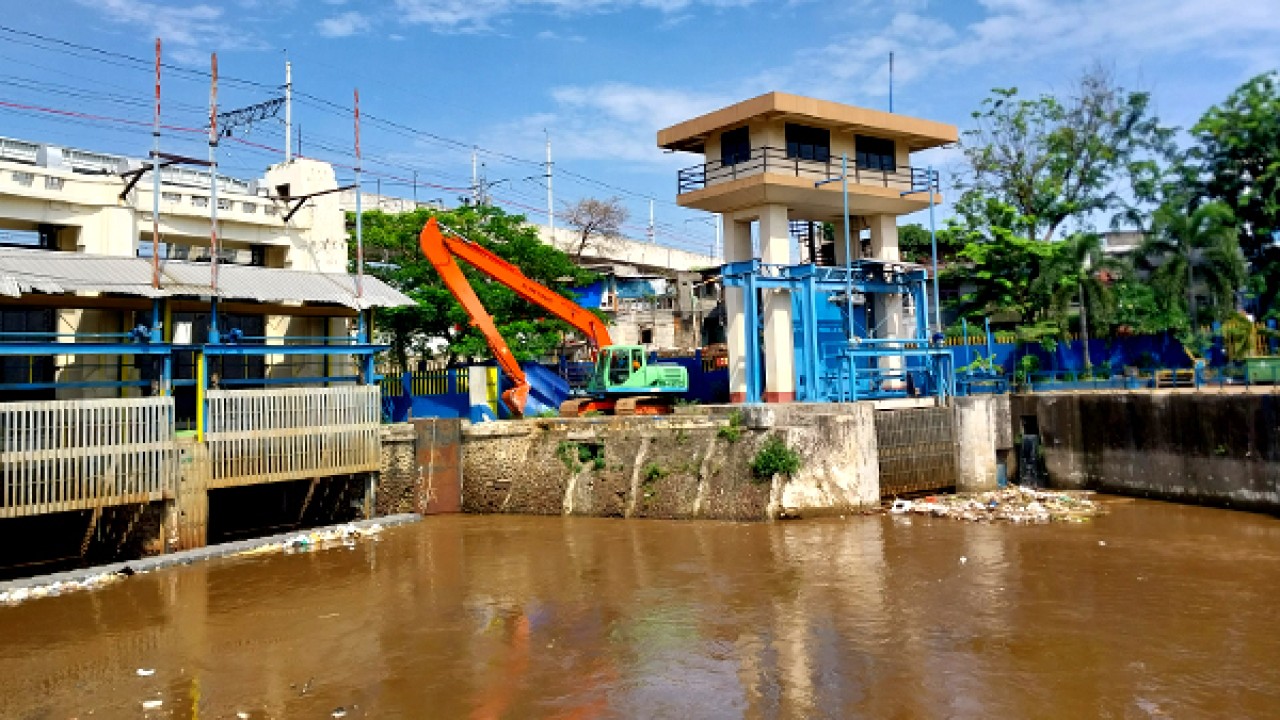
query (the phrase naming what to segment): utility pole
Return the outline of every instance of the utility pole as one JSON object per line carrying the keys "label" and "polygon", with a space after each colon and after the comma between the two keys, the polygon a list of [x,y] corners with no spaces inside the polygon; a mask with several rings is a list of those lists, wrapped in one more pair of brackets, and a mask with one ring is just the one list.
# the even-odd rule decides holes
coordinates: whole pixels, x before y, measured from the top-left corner
{"label": "utility pole", "polygon": [[285,163],[290,162],[292,158],[291,141],[292,143],[292,92],[291,69],[291,62],[286,60],[285,67],[285,84],[284,88],[285,96],[285,119],[284,123],[285,131]]}
{"label": "utility pole", "polygon": [[[357,298],[363,298],[363,270],[364,266],[362,232],[362,197],[361,184],[362,158],[360,142],[360,126],[359,97],[358,88],[354,92],[354,131],[356,162],[355,169],[356,215],[356,258],[357,262],[356,289]],[[357,310],[363,323],[363,308],[358,306]],[[364,342],[363,335],[359,341]]]}
{"label": "utility pole", "polygon": [[218,297],[218,270],[219,250],[217,224],[218,199],[217,194],[217,177],[218,169],[216,152],[219,138],[217,103],[217,56],[215,52],[211,56],[210,128],[209,140],[210,216],[211,221],[210,250],[211,278],[211,314],[208,335],[208,343],[215,344],[220,342],[217,313]]}
{"label": "utility pole", "polygon": [[654,203],[653,199],[650,199],[649,204],[649,222],[647,232],[649,244],[655,244],[655,233],[654,210]]}
{"label": "utility pole", "polygon": [[555,220],[553,200],[552,178],[552,152],[551,143],[548,130],[544,129],[544,133],[546,137],[546,155],[545,172],[547,191],[547,201],[548,223],[550,241],[554,246],[555,238]]}
{"label": "utility pole", "polygon": [[160,164],[161,110],[161,39],[157,37],[155,43],[155,103],[153,129],[153,145],[151,163],[151,170],[153,177],[152,267],[152,289],[159,289],[159,220],[161,189]]}
{"label": "utility pole", "polygon": [[479,205],[479,195],[480,189],[478,176],[477,151],[473,145],[471,162],[472,166],[472,181],[471,185],[472,193],[472,205]]}

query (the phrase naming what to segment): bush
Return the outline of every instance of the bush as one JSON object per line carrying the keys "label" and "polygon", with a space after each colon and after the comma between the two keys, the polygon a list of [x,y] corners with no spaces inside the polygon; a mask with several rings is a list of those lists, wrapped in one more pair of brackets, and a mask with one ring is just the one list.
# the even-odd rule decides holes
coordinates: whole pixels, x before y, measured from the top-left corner
{"label": "bush", "polygon": [[742,428],[742,415],[739,410],[735,410],[730,414],[728,425],[720,427],[717,431],[717,437],[725,439],[731,443],[735,443],[741,438]]}
{"label": "bush", "polygon": [[665,470],[656,463],[649,463],[643,470],[643,480],[645,484],[651,484],[663,478],[667,474]]}
{"label": "bush", "polygon": [[779,474],[789,477],[800,469],[801,463],[799,454],[788,446],[780,436],[771,435],[765,441],[757,453],[750,466],[755,481],[764,482],[770,480],[774,475]]}

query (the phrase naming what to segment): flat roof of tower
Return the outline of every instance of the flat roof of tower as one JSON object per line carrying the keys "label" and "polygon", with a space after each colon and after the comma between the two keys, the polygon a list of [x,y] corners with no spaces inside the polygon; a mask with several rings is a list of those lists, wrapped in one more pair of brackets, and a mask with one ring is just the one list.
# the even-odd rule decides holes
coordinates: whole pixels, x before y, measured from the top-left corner
{"label": "flat roof of tower", "polygon": [[714,133],[735,127],[751,120],[792,120],[809,125],[869,134],[905,142],[911,151],[949,144],[958,141],[958,130],[955,125],[775,91],[755,97],[658,131],[657,145],[663,149],[703,153],[706,139]]}

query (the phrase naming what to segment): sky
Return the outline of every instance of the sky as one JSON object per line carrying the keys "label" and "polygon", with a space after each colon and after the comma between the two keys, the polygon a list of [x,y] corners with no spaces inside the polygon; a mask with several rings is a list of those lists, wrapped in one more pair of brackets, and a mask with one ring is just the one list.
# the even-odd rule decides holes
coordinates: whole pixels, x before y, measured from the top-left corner
{"label": "sky", "polygon": [[[354,179],[353,96],[359,90],[365,191],[455,203],[471,187],[474,152],[496,204],[546,223],[545,141],[552,140],[556,207],[587,197],[619,197],[630,211],[625,234],[645,237],[652,199],[657,243],[706,252],[715,240],[711,216],[675,205],[676,170],[699,163],[700,157],[656,148],[656,130],[734,102],[777,89],[887,111],[889,103],[889,53],[894,53],[894,112],[970,127],[972,113],[992,87],[1017,87],[1024,93],[1067,92],[1082,71],[1101,62],[1125,88],[1150,92],[1163,122],[1185,128],[1249,77],[1280,66],[1280,0],[663,0],[235,0],[196,2],[173,0],[0,0],[0,136],[141,156],[150,150],[155,38],[162,39],[163,150],[198,156],[206,154],[210,53],[218,53],[220,110],[249,106],[280,96],[286,58],[293,64],[294,116],[304,155],[333,162],[343,183]],[[266,119],[222,142],[218,157],[225,173],[255,178],[283,156],[283,122]],[[948,175],[964,169],[959,149],[920,152],[911,162],[942,167],[945,194]]]}

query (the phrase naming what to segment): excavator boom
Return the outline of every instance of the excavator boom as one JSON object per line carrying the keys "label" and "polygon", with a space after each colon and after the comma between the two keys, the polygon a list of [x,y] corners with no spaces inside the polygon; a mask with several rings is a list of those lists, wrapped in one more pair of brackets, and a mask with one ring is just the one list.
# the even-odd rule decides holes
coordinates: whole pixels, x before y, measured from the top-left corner
{"label": "excavator boom", "polygon": [[433,217],[420,232],[420,247],[445,284],[467,313],[473,326],[481,331],[502,370],[514,386],[503,394],[503,401],[516,417],[524,414],[530,387],[528,380],[515,357],[455,260],[460,258],[481,272],[510,289],[522,298],[547,311],[582,332],[595,349],[610,345],[611,341],[607,328],[596,315],[525,275],[519,268],[480,246],[461,238],[444,235]]}

